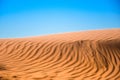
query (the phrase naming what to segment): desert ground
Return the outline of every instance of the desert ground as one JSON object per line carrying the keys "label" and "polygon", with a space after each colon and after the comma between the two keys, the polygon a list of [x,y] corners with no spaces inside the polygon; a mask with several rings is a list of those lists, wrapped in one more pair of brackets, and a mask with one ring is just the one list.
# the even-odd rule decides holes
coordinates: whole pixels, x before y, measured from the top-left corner
{"label": "desert ground", "polygon": [[90,31],[72,32],[60,34],[56,34],[41,36],[37,36],[22,38],[1,38],[0,41],[0,80],[120,80],[120,29],[108,29],[104,30],[92,30]]}

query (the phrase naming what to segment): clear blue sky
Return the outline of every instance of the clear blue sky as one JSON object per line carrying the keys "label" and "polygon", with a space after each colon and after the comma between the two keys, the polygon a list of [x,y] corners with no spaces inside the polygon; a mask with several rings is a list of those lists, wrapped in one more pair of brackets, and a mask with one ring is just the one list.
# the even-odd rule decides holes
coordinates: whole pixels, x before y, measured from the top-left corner
{"label": "clear blue sky", "polygon": [[118,0],[0,0],[0,38],[22,37],[31,36],[37,36],[41,35],[58,33],[67,32],[71,32],[85,30],[99,29],[116,28],[120,28],[120,1]]}

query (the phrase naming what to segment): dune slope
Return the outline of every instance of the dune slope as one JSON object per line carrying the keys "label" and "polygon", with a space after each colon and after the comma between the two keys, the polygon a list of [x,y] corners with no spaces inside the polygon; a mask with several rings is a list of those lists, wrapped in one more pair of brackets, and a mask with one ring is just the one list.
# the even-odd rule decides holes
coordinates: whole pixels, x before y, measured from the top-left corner
{"label": "dune slope", "polygon": [[112,29],[108,30],[96,30],[92,31],[76,32],[60,34],[51,35],[36,37],[9,39],[0,39],[0,80],[120,80],[120,29]]}

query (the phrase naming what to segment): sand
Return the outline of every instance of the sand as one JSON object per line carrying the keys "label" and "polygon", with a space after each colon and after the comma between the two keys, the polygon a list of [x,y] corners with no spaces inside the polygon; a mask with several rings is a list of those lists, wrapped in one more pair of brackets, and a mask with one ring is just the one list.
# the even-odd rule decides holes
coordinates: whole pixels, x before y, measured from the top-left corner
{"label": "sand", "polygon": [[107,30],[96,30],[90,31],[74,32],[59,34],[48,35],[42,36],[22,38],[16,38],[0,39],[0,80],[120,80],[120,29],[109,29]]}

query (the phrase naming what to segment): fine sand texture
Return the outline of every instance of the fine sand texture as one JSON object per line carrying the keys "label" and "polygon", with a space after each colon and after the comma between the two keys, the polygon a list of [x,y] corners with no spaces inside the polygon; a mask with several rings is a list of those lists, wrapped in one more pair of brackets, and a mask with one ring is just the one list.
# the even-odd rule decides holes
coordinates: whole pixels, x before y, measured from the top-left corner
{"label": "fine sand texture", "polygon": [[35,37],[21,38],[14,38],[0,39],[0,80],[120,80],[120,29],[109,29],[107,30],[97,30],[89,31],[75,32],[59,34],[48,35]]}

